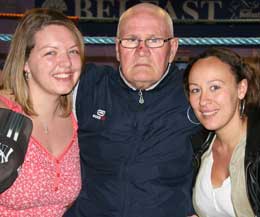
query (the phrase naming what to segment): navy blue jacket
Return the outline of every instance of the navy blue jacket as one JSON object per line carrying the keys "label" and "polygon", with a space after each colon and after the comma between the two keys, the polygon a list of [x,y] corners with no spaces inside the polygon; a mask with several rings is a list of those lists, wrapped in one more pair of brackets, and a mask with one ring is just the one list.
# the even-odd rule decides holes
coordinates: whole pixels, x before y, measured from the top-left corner
{"label": "navy blue jacket", "polygon": [[168,74],[154,89],[147,91],[142,91],[144,103],[139,103],[140,96],[138,90],[133,90],[126,85],[117,71],[108,66],[102,66],[88,65],[86,71],[81,77],[76,100],[76,109],[79,127],[79,141],[82,164],[83,182],[82,191],[76,202],[65,216],[88,217],[186,217],[192,210],[191,194],[192,174],[192,148],[189,137],[195,130],[196,126],[190,122],[187,117],[188,104],[185,97],[182,85],[182,73],[172,66]]}

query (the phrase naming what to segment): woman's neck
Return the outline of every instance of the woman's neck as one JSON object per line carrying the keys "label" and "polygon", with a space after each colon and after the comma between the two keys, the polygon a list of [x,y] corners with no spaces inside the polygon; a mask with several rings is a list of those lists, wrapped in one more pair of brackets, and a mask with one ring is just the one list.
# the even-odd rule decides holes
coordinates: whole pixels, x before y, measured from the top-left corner
{"label": "woman's neck", "polygon": [[245,116],[242,120],[241,118],[236,125],[237,126],[232,126],[228,129],[224,129],[217,131],[216,132],[216,140],[218,140],[219,145],[224,147],[231,151],[232,152],[236,146],[241,140],[245,135],[247,130],[247,119]]}
{"label": "woman's neck", "polygon": [[45,121],[50,121],[56,117],[57,115],[59,116],[61,112],[60,111],[59,101],[59,97],[45,97],[40,96],[32,98],[32,101],[33,107],[37,115],[38,116],[42,119],[47,120]]}

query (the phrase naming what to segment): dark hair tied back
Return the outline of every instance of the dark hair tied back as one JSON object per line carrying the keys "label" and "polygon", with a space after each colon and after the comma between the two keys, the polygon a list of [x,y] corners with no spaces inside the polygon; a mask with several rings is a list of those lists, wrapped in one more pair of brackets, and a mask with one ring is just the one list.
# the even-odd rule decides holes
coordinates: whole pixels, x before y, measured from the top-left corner
{"label": "dark hair tied back", "polygon": [[218,47],[214,47],[206,50],[201,54],[190,62],[186,69],[184,74],[183,83],[186,95],[189,96],[189,82],[188,82],[190,71],[192,67],[198,60],[210,57],[215,57],[230,66],[232,72],[238,84],[242,79],[246,79],[248,83],[248,88],[247,93],[245,97],[245,111],[246,115],[249,107],[260,107],[260,79],[256,72],[246,63],[245,63],[243,58],[231,49]]}

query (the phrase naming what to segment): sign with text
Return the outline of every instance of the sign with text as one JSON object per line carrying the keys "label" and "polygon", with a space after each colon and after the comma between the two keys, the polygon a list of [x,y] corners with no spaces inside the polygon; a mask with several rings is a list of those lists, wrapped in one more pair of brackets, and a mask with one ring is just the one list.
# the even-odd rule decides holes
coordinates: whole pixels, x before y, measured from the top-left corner
{"label": "sign with text", "polygon": [[144,0],[137,1],[131,0],[54,0],[35,0],[35,7],[45,7],[58,9],[68,15],[75,15],[84,18],[99,18],[97,19],[108,18],[117,19],[126,9],[138,3],[144,2],[148,2],[156,4],[168,11],[171,16],[174,20],[181,20],[190,19],[194,20],[203,19],[209,20],[228,19],[260,19],[260,0],[229,0],[231,1],[223,0],[175,0],[152,0],[148,1]]}

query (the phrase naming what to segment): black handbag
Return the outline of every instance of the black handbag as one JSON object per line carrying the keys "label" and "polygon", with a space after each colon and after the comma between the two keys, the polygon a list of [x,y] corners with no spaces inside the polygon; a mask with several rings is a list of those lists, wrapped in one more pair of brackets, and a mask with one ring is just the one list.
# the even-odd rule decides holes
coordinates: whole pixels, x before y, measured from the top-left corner
{"label": "black handbag", "polygon": [[0,108],[0,193],[4,192],[7,189],[11,186],[18,176],[19,170],[23,164],[33,126],[31,119],[21,114],[8,109]]}

